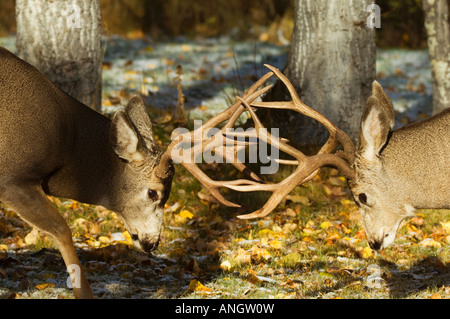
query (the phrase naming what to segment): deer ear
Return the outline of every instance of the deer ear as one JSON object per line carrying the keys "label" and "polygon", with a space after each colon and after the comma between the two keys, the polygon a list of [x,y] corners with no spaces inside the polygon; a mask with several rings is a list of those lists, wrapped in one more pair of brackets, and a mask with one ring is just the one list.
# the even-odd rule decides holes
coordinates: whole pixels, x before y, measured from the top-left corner
{"label": "deer ear", "polygon": [[372,161],[376,159],[385,144],[387,143],[389,135],[394,126],[394,111],[392,103],[377,80],[372,83],[372,94],[368,99],[362,115],[359,137],[359,151],[362,155],[365,158]]}
{"label": "deer ear", "polygon": [[109,139],[112,146],[116,154],[121,158],[131,163],[138,163],[144,161],[144,151],[140,145],[140,139],[138,134],[133,127],[125,110],[118,110],[114,115],[112,120],[110,129],[109,134]]}
{"label": "deer ear", "polygon": [[141,97],[137,96],[133,96],[129,101],[125,109],[125,111],[134,127],[138,133],[143,139],[147,148],[152,151],[156,144],[154,140],[151,121],[146,110],[144,102]]}

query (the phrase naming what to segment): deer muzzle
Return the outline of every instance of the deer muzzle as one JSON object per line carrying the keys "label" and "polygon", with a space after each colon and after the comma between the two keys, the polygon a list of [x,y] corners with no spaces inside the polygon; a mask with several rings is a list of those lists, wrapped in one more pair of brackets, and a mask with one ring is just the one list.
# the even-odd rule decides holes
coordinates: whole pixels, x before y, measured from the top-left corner
{"label": "deer muzzle", "polygon": [[144,236],[141,238],[136,234],[132,234],[131,236],[134,246],[140,250],[147,253],[151,253],[152,251],[156,250],[159,244],[160,240],[160,236]]}

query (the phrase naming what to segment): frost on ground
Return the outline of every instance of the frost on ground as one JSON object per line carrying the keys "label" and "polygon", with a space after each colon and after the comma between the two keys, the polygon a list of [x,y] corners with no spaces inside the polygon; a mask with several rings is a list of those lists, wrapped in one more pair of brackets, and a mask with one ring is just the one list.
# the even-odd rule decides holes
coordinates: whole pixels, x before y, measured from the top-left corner
{"label": "frost on ground", "polygon": [[[186,96],[185,106],[189,111],[190,119],[206,119],[229,106],[234,97],[244,91],[268,70],[262,64],[270,64],[280,69],[284,67],[289,47],[273,45],[254,41],[237,42],[225,37],[193,41],[179,37],[170,42],[157,42],[150,39],[128,40],[118,36],[111,36],[103,40],[105,50],[103,74],[103,101],[102,112],[111,113],[121,107],[125,106],[130,94],[140,92],[147,96],[146,103],[155,108],[165,110],[174,110],[177,99],[177,94],[175,82],[177,65],[181,66],[183,70],[181,81],[184,95]],[[422,119],[431,114],[431,75],[429,58],[427,50],[378,49],[376,62],[377,78],[393,101],[396,112],[397,127]],[[15,37],[0,38],[0,44],[15,52]]]}

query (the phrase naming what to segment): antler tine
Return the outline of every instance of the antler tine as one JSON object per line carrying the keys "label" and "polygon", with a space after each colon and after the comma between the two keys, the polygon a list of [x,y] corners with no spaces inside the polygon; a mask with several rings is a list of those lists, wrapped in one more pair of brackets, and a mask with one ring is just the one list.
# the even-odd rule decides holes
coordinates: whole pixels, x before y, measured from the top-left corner
{"label": "antler tine", "polygon": [[[254,180],[215,181],[208,177],[194,162],[180,162],[218,201],[227,206],[240,207],[240,206],[225,199],[219,191],[219,188],[224,187],[241,192],[264,191],[272,192],[271,196],[264,207],[250,214],[237,216],[242,219],[246,219],[266,216],[280,203],[283,198],[297,186],[313,178],[323,166],[332,166],[337,168],[345,175],[350,178],[355,174],[349,164],[353,160],[354,148],[352,140],[342,131],[320,113],[312,109],[302,102],[289,80],[277,69],[269,65],[265,65],[272,71],[267,73],[256,82],[227,109],[212,118],[199,128],[191,132],[185,133],[171,143],[160,160],[169,162],[173,148],[185,137],[194,139],[194,147],[190,148],[191,161],[195,150],[209,151],[214,147],[215,154],[227,160],[231,155],[233,159],[232,165],[239,170],[248,174]],[[272,136],[264,127],[253,109],[259,107],[278,109],[289,109],[301,113],[318,121],[328,129],[330,137],[317,154],[312,156],[307,156],[295,148],[287,144],[286,140]],[[296,169],[285,180],[275,184],[266,184],[254,173],[249,170],[244,164],[239,162],[237,152],[251,144],[246,141],[237,141],[237,150],[233,147],[232,151],[227,148],[228,144],[221,139],[211,144],[207,139],[206,144],[203,138],[205,131],[222,123],[227,122],[219,132],[217,136],[230,138],[243,137],[255,137],[277,148],[296,159],[292,160],[272,159],[280,164],[297,165]],[[284,84],[290,93],[292,100],[287,102],[256,102],[255,99],[269,90],[271,86],[260,88],[274,73]],[[254,131],[236,132],[230,132],[241,115],[247,110],[255,125]],[[344,146],[344,152],[331,153],[340,143]],[[195,145],[195,139],[201,136],[201,145]],[[218,141],[221,147],[216,148]]]}
{"label": "antler tine", "polygon": [[[164,153],[161,158],[160,164],[157,169],[158,173],[164,170],[163,166],[171,165],[172,161],[172,152],[175,146],[177,145],[185,138],[195,142],[200,135],[202,143],[201,147],[202,151],[208,147],[205,143],[203,136],[206,130],[213,128],[223,122],[228,121],[222,130],[233,127],[240,116],[246,110],[238,99],[235,103],[225,110],[213,117],[200,127],[191,132],[182,134],[171,142]],[[263,182],[255,173],[250,170],[242,163],[235,161],[231,164],[240,171],[247,174],[256,181],[245,181],[241,180],[235,181],[215,181],[208,177],[195,163],[182,161],[181,163],[218,201],[227,206],[236,207],[240,207],[240,205],[231,202],[224,198],[219,191],[219,187],[227,187],[244,183],[248,185],[259,184]],[[258,89],[262,85],[275,73],[269,71],[256,82],[243,94],[242,98],[250,103],[270,89],[271,85]],[[226,158],[227,154],[219,149],[218,151],[223,158]],[[191,156],[190,160],[192,161],[192,154],[196,146],[191,147],[190,152]]]}
{"label": "antler tine", "polygon": [[[332,166],[338,168],[343,174],[349,178],[354,177],[354,172],[348,162],[352,162],[354,154],[354,146],[352,141],[349,136],[339,129],[330,121],[320,113],[312,109],[302,102],[290,81],[277,69],[269,65],[266,65],[277,77],[281,81],[285,84],[291,96],[292,100],[287,102],[255,102],[248,104],[244,99],[240,99],[241,103],[245,105],[247,109],[254,121],[257,129],[263,127],[252,108],[252,107],[262,107],[278,109],[288,109],[296,111],[312,118],[324,125],[328,130],[330,134],[329,138],[319,151],[317,155],[311,156],[306,156],[298,150],[282,142],[274,140],[270,134],[267,134],[267,139],[272,145],[276,147],[297,159],[296,161],[288,160],[279,160],[278,163],[285,163],[291,165],[298,165],[297,169],[285,180],[271,187],[268,185],[246,185],[242,182],[241,185],[231,185],[227,187],[242,192],[271,190],[273,193],[264,207],[250,214],[237,216],[244,219],[263,217],[269,214],[293,188],[313,178],[323,166]],[[343,145],[345,151],[335,154],[330,154],[339,144]],[[257,132],[257,137],[262,139],[263,135]]]}

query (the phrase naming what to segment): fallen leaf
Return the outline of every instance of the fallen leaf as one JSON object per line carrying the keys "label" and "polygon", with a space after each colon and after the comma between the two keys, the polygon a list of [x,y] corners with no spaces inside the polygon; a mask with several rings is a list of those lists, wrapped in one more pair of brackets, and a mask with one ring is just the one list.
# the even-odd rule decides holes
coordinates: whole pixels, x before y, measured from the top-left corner
{"label": "fallen leaf", "polygon": [[183,218],[191,219],[194,217],[194,213],[193,215],[189,210],[182,210],[178,215]]}
{"label": "fallen leaf", "polygon": [[329,228],[330,227],[334,225],[330,222],[328,221],[324,221],[326,222],[322,222],[320,225],[320,228],[325,229]]}
{"label": "fallen leaf", "polygon": [[310,220],[308,221],[307,222],[305,226],[305,228],[313,228],[315,225],[314,221]]}
{"label": "fallen leaf", "polygon": [[440,248],[441,246],[441,244],[433,239],[431,238],[427,238],[423,240],[418,244],[421,246],[427,248],[431,247],[436,248]]}
{"label": "fallen leaf", "polygon": [[282,248],[283,246],[283,245],[279,240],[275,239],[270,242],[269,247],[272,249],[278,250]]}
{"label": "fallen leaf", "polygon": [[271,259],[272,257],[272,256],[269,251],[265,249],[259,248],[257,246],[253,246],[251,250],[252,258],[254,261],[254,262],[258,263],[262,260],[266,261]]}
{"label": "fallen leaf", "polygon": [[450,221],[446,222],[440,222],[442,226],[447,232],[448,233],[450,234]]}
{"label": "fallen leaf", "polygon": [[273,237],[274,233],[272,230],[267,229],[263,229],[258,232],[258,234],[259,236],[264,237]]}
{"label": "fallen leaf", "polygon": [[211,291],[211,289],[205,286],[199,281],[196,279],[192,279],[188,287],[187,293],[191,293],[195,292],[200,293],[210,293]]}
{"label": "fallen leaf", "polygon": [[248,275],[247,280],[252,283],[255,284],[261,284],[262,282],[262,280],[256,275],[252,273]]}
{"label": "fallen leaf", "polygon": [[193,50],[191,46],[187,44],[183,44],[181,47],[181,51],[184,52],[192,52],[192,50]]}
{"label": "fallen leaf", "polygon": [[43,290],[47,288],[54,288],[55,286],[55,284],[53,283],[45,283],[37,285],[34,287],[38,290]]}
{"label": "fallen leaf", "polygon": [[349,205],[353,204],[353,201],[352,201],[348,199],[341,199],[340,202],[342,205]]}
{"label": "fallen leaf", "polygon": [[294,289],[298,289],[303,282],[299,280],[293,280],[289,279],[283,284],[289,287]]}
{"label": "fallen leaf", "polygon": [[251,262],[251,254],[245,250],[241,248],[240,247],[234,256],[234,262],[239,265],[242,264],[246,264]]}
{"label": "fallen leaf", "polygon": [[109,243],[110,240],[109,237],[105,236],[100,236],[96,239],[102,243],[107,244],[105,243]]}
{"label": "fallen leaf", "polygon": [[171,120],[172,122],[172,116],[169,114],[164,114],[166,115],[162,115],[155,119],[154,122],[158,124],[165,124],[170,122]]}
{"label": "fallen leaf", "polygon": [[291,201],[294,203],[298,203],[302,204],[306,206],[310,206],[311,204],[311,202],[309,198],[303,196],[297,195],[288,195],[284,198],[287,198],[285,199]]}
{"label": "fallen leaf", "polygon": [[227,260],[223,261],[220,265],[220,269],[224,270],[225,271],[229,271],[231,268],[231,263]]}
{"label": "fallen leaf", "polygon": [[373,254],[373,250],[368,246],[364,248],[362,252],[362,257],[368,259],[366,258],[370,258],[374,256]]}

